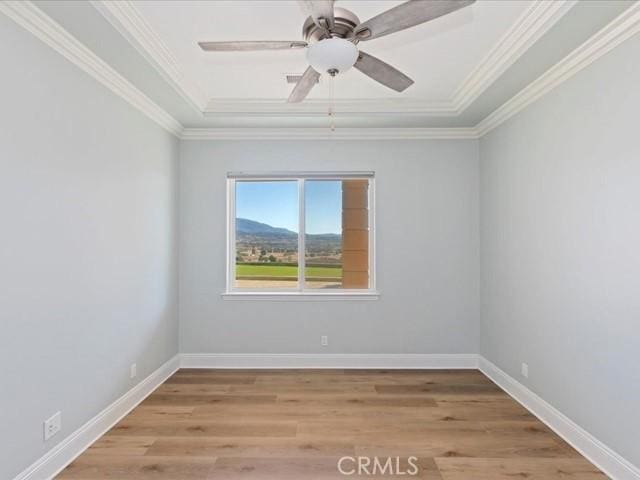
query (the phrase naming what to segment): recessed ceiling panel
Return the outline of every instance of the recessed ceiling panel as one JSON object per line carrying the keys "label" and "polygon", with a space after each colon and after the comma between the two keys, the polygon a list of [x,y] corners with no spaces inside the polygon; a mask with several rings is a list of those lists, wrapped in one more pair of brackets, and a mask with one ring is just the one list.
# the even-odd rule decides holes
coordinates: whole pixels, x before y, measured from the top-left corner
{"label": "recessed ceiling panel", "polygon": [[[133,4],[173,55],[187,78],[204,92],[207,98],[217,100],[277,100],[287,98],[292,88],[286,81],[286,74],[301,74],[307,66],[304,50],[248,52],[203,52],[196,43],[200,41],[260,40],[301,40],[304,15],[296,1],[137,1]],[[396,93],[373,81],[354,68],[335,78],[333,88],[337,99],[353,100],[372,99],[403,99],[437,103],[449,101],[458,87],[531,5],[531,1],[483,0],[459,11],[407,30],[359,44],[362,50],[376,56],[410,76],[416,83],[402,93]],[[351,10],[363,21],[403,2],[385,1],[341,0],[335,6]],[[330,94],[330,79],[325,75],[309,95],[309,99],[327,99]]]}

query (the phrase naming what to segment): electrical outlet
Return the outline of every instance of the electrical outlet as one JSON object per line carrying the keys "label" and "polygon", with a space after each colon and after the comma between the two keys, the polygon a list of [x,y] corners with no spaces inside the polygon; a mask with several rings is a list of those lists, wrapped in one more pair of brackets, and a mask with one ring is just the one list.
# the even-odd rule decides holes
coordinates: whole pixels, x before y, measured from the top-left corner
{"label": "electrical outlet", "polygon": [[136,363],[132,363],[130,367],[130,378],[133,379],[137,376],[137,367]]}
{"label": "electrical outlet", "polygon": [[44,421],[44,440],[47,440],[58,433],[61,429],[61,412],[58,412],[48,419]]}
{"label": "electrical outlet", "polygon": [[528,364],[524,363],[522,363],[521,370],[522,375],[526,378],[528,378],[529,373]]}
{"label": "electrical outlet", "polygon": [[328,346],[328,336],[324,335],[322,336],[321,337],[321,345],[324,346]]}

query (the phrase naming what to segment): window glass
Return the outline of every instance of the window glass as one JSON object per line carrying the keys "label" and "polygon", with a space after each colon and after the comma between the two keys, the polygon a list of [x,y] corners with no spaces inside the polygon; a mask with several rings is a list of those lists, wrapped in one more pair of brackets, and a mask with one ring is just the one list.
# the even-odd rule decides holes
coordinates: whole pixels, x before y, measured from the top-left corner
{"label": "window glass", "polygon": [[236,214],[235,227],[235,287],[243,289],[270,289],[274,290],[298,288],[298,181],[237,181],[235,189],[235,210]]}
{"label": "window glass", "polygon": [[234,213],[230,218],[229,243],[228,292],[299,292],[329,293],[333,290],[375,290],[372,268],[371,233],[372,206],[370,200],[374,179],[368,176],[311,174],[298,176],[285,174],[281,177],[238,175],[229,178],[229,211]]}
{"label": "window glass", "polygon": [[369,288],[369,225],[368,196],[369,182],[365,179],[347,179],[343,180],[305,180],[305,288],[310,289],[365,289]]}

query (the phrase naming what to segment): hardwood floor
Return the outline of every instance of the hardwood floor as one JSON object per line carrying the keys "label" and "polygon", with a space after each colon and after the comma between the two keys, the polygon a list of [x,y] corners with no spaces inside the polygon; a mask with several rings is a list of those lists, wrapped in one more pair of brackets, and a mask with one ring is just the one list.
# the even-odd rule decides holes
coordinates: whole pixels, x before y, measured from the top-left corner
{"label": "hardwood floor", "polygon": [[[412,370],[223,370],[181,369],[63,471],[57,479],[164,479],[261,479],[288,480],[366,478],[417,478],[431,480],[504,480],[518,478],[533,480],[571,479],[578,480],[606,479],[604,475],[555,434],[478,371]],[[355,474],[343,475],[337,469],[338,459],[351,456],[342,463],[343,470]],[[358,459],[366,468],[358,473]],[[376,455],[379,463],[374,473]]]}

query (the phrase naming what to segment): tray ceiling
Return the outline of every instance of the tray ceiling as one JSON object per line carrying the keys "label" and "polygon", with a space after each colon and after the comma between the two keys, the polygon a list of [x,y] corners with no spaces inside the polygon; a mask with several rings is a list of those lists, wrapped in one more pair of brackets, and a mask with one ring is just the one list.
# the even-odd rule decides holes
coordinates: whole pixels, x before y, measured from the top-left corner
{"label": "tray ceiling", "polygon": [[[293,86],[286,83],[286,74],[303,72],[306,68],[305,50],[283,51],[205,53],[197,45],[197,41],[250,40],[302,40],[301,31],[305,18],[296,1],[221,1],[211,2],[135,1],[133,5],[174,56],[185,76],[210,100],[285,100]],[[381,99],[386,100],[407,99],[446,104],[465,79],[530,6],[532,2],[522,1],[484,1],[422,25],[359,45],[362,50],[377,56],[409,75],[416,83],[403,93],[397,93],[369,79],[354,69],[336,77],[334,84],[335,98],[348,100]],[[363,21],[403,2],[384,1],[341,0],[335,5],[351,10]],[[310,94],[309,99],[328,99],[330,92],[329,78],[324,74],[319,85]]]}
{"label": "tray ceiling", "polygon": [[[301,138],[328,127],[329,81],[324,78],[307,100],[299,104],[285,103],[293,85],[286,83],[286,74],[299,74],[307,67],[304,51],[204,53],[197,45],[198,41],[250,40],[300,40],[304,15],[296,1],[162,1],[94,0],[87,2],[60,0],[12,3],[0,9],[93,76],[172,131],[207,128],[243,136],[245,132],[290,135],[294,129]],[[630,0],[592,0],[584,3],[571,0],[480,0],[471,6],[414,28],[368,42],[360,42],[361,49],[397,67],[415,80],[415,84],[401,94],[389,90],[353,69],[334,80],[335,100],[333,106],[335,125],[346,134],[352,128],[375,139],[381,135],[414,138],[431,137],[473,137],[517,111],[568,74],[572,74],[639,30],[640,16],[638,4]],[[336,5],[352,10],[364,21],[402,1],[337,0]]]}

